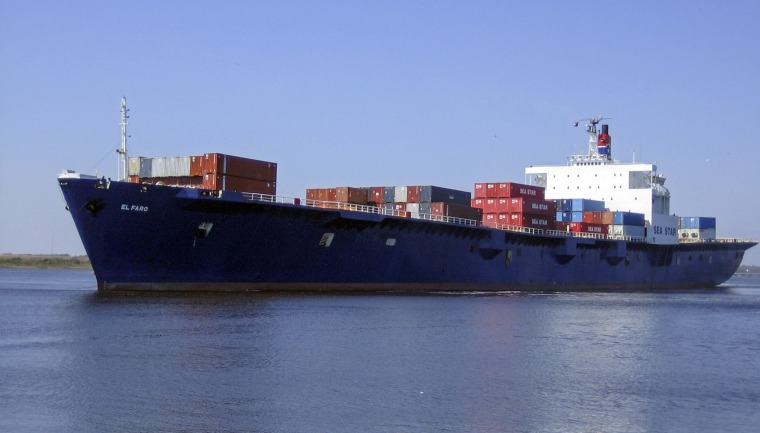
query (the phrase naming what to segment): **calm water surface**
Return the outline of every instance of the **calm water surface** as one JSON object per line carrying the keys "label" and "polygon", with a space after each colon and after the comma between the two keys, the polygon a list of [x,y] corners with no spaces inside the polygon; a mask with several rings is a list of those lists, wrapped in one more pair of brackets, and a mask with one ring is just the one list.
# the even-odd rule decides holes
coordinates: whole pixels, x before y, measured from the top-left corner
{"label": "calm water surface", "polygon": [[395,295],[125,294],[97,294],[91,271],[0,269],[0,431],[108,432],[123,431],[178,432],[212,431],[304,432],[757,432],[760,424],[760,278],[736,277],[717,290],[662,293],[611,293],[460,295]]}

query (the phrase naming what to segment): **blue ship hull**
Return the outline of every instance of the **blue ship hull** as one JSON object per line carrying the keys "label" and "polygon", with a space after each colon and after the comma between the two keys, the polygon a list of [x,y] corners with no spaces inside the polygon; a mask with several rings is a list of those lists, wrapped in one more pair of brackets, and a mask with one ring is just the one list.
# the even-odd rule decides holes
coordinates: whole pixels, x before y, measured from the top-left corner
{"label": "blue ship hull", "polygon": [[59,177],[59,184],[91,262],[100,290],[247,291],[483,291],[658,290],[713,287],[727,280],[740,265],[745,250],[757,244],[753,240],[656,245],[643,242],[513,232],[482,227],[304,205],[252,199],[240,193],[111,182],[96,179]]}

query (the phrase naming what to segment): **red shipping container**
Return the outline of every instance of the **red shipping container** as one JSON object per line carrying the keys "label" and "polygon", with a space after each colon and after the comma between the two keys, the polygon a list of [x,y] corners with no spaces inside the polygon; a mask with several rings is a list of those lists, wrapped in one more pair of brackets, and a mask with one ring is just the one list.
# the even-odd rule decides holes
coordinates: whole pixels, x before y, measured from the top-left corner
{"label": "red shipping container", "polygon": [[318,189],[307,189],[306,192],[306,199],[309,200],[318,200]]}
{"label": "red shipping container", "polygon": [[200,188],[215,190],[222,190],[255,193],[272,195],[276,195],[276,184],[273,182],[238,177],[213,173],[208,173],[204,175]]}
{"label": "red shipping container", "polygon": [[335,188],[323,188],[318,190],[318,196],[317,200],[322,201],[337,202],[337,192]]}
{"label": "red shipping container", "polygon": [[469,219],[479,221],[482,219],[483,212],[481,209],[450,203],[440,202],[431,203],[431,214],[437,216],[444,216],[458,218]]}
{"label": "red shipping container", "polygon": [[476,198],[486,198],[487,196],[487,184],[485,183],[475,183],[474,186],[474,192],[473,197]]}
{"label": "red shipping container", "polygon": [[377,205],[384,203],[384,193],[385,187],[370,187],[369,191],[368,202],[373,203]]}
{"label": "red shipping container", "polygon": [[272,162],[262,161],[217,153],[208,153],[203,156],[201,163],[202,173],[213,173],[239,177],[244,178],[275,182],[277,177],[277,164]]}
{"label": "red shipping container", "polygon": [[524,213],[555,216],[556,214],[556,203],[552,201],[525,198],[519,197],[521,198],[509,198],[509,212],[516,213]]}
{"label": "red shipping container", "polygon": [[497,199],[495,198],[486,198],[484,203],[483,212],[488,213],[498,213],[496,205],[497,203]]}
{"label": "red shipping container", "polygon": [[482,217],[482,225],[489,227],[498,228],[502,225],[506,225],[503,214],[493,213],[484,213]]}
{"label": "red shipping container", "polygon": [[204,172],[203,171],[203,162],[204,156],[190,156],[190,176],[203,176]]}
{"label": "red shipping container", "polygon": [[346,203],[365,205],[367,204],[368,193],[367,189],[352,187],[337,187],[336,190],[336,201]]}
{"label": "red shipping container", "polygon": [[407,189],[407,203],[419,203],[420,201],[420,187],[418,186],[408,186]]}
{"label": "red shipping container", "polygon": [[532,228],[553,230],[556,225],[556,219],[548,215],[539,215],[519,213],[509,213],[509,225],[513,225],[518,226]]}
{"label": "red shipping container", "polygon": [[498,184],[496,183],[487,183],[486,186],[486,197],[490,198],[494,198],[499,197]]}
{"label": "red shipping container", "polygon": [[543,200],[545,198],[544,191],[545,191],[543,187],[528,185],[511,182],[506,182],[497,184],[497,193],[496,197],[507,197],[511,198],[518,197],[531,198]]}
{"label": "red shipping container", "polygon": [[587,233],[605,235],[608,233],[608,226],[603,224],[590,223],[582,222],[572,222],[568,223],[569,231],[577,233]]}
{"label": "red shipping container", "polygon": [[486,200],[485,198],[474,198],[472,199],[471,200],[471,207],[475,208],[484,209]]}
{"label": "red shipping container", "polygon": [[511,212],[510,207],[510,200],[512,199],[506,198],[497,198],[496,200],[495,198],[494,212],[501,213],[507,213]]}

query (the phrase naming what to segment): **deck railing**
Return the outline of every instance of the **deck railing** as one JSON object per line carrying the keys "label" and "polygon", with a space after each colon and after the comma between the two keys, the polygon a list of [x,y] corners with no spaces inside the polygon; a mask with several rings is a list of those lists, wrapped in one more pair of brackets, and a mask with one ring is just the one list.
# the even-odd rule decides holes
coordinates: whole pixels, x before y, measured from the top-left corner
{"label": "deck railing", "polygon": [[[646,237],[573,232],[554,230],[549,230],[520,226],[500,224],[447,216],[443,216],[407,211],[388,209],[373,206],[333,201],[326,201],[284,197],[264,194],[243,192],[243,197],[248,200],[295,205],[328,209],[344,210],[397,217],[435,221],[478,227],[484,227],[513,232],[524,233],[534,235],[544,235],[556,237],[566,237],[587,238],[603,240],[623,240],[633,242],[648,242]],[[717,243],[758,242],[754,240],[738,238],[696,239],[688,238],[679,238],[680,243]]]}

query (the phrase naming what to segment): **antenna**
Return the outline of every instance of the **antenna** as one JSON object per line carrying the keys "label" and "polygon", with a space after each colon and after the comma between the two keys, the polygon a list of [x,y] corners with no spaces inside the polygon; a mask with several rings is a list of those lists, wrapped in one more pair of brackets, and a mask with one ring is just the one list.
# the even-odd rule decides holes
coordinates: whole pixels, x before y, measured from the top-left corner
{"label": "antenna", "polygon": [[[117,178],[121,180],[127,180],[128,174],[128,164],[127,141],[128,136],[127,133],[127,127],[128,111],[126,103],[126,97],[123,96],[121,102],[121,109],[122,119],[120,124],[122,129],[122,141],[121,148],[116,151],[119,155],[119,165],[117,174]],[[123,177],[122,174],[122,169],[123,171]]]}

